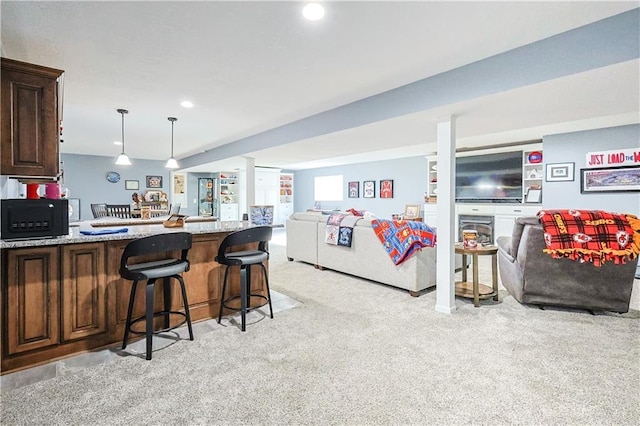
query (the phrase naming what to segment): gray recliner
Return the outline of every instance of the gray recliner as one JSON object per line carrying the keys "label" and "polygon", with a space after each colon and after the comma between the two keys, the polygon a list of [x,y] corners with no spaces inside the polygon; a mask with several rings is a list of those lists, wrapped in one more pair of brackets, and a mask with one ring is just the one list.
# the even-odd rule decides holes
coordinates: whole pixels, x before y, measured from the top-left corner
{"label": "gray recliner", "polygon": [[635,273],[638,259],[619,265],[609,261],[600,267],[567,259],[557,259],[544,252],[545,246],[542,226],[536,217],[523,217],[516,220],[512,237],[502,236],[498,238],[498,264],[502,284],[515,299],[524,304],[544,305],[618,312],[623,313],[628,311]]}

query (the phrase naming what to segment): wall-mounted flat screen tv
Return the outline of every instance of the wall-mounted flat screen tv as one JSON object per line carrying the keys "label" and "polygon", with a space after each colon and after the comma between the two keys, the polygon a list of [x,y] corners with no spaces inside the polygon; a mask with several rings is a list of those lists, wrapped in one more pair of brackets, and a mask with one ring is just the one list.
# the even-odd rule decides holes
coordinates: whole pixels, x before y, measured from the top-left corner
{"label": "wall-mounted flat screen tv", "polygon": [[456,202],[518,203],[522,202],[523,186],[523,155],[522,151],[509,152],[458,157],[456,159],[456,186],[455,194]]}

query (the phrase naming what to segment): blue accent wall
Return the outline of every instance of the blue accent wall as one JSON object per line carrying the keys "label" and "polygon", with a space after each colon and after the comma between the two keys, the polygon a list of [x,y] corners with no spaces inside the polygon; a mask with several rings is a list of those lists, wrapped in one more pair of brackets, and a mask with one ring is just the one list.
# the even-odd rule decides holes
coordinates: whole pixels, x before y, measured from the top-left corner
{"label": "blue accent wall", "polygon": [[[314,178],[318,176],[337,175],[343,175],[343,202],[321,202],[321,208],[328,210],[354,208],[358,210],[367,210],[379,217],[390,218],[393,213],[403,213],[406,204],[417,204],[421,206],[424,202],[424,194],[427,189],[427,161],[425,157],[420,156],[399,159],[352,164],[347,166],[336,166],[296,171],[294,173],[294,184],[295,188],[294,211],[303,211],[314,207]],[[394,197],[390,199],[379,199],[380,180],[392,179],[394,183]],[[376,198],[362,198],[362,187],[365,180],[373,180],[376,184]],[[349,181],[360,181],[360,198],[348,198],[347,187]]]}
{"label": "blue accent wall", "polygon": [[581,194],[580,169],[586,168],[586,154],[590,152],[632,148],[640,149],[640,125],[630,125],[601,129],[544,136],[543,141],[543,155],[545,164],[554,163],[574,162],[575,178],[573,182],[544,182],[543,191],[543,204],[545,208],[571,208],[594,209],[633,214],[640,216],[640,192],[598,193],[589,193]]}
{"label": "blue accent wall", "polygon": [[[164,166],[166,161],[133,159],[131,166],[116,166],[114,157],[96,156],[73,154],[61,154],[61,160],[63,164],[64,176],[63,188],[68,188],[70,192],[70,198],[80,198],[80,220],[92,220],[93,216],[89,205],[93,203],[132,204],[132,193],[142,194],[151,188],[146,188],[146,175],[163,176],[163,187],[160,189],[169,195],[171,187],[170,173]],[[117,171],[121,177],[120,181],[116,183],[109,183],[105,177],[108,171]],[[139,190],[125,190],[125,180],[139,180]]]}

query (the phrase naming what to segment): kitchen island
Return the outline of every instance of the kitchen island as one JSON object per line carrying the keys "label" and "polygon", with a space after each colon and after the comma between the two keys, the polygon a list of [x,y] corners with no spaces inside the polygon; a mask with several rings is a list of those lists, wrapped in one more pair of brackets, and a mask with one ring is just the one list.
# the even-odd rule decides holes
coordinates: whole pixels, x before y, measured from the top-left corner
{"label": "kitchen island", "polygon": [[[81,222],[70,228],[70,234],[62,237],[27,240],[0,241],[2,251],[1,324],[1,360],[2,374],[44,363],[67,356],[122,342],[131,282],[120,278],[118,270],[122,253],[126,245],[132,240],[154,234],[185,231],[193,234],[193,245],[188,255],[192,267],[184,275],[192,320],[196,321],[216,317],[220,305],[223,268],[214,260],[221,242],[230,232],[252,226],[248,222],[234,221],[221,221],[188,222],[182,228],[166,228],[158,224],[121,225],[115,220],[112,230],[127,228],[127,232],[93,235],[84,235],[79,231],[94,231],[112,228],[91,226],[91,222]],[[144,314],[145,286],[138,286],[133,316]],[[178,311],[182,308],[177,286],[171,285],[171,307]],[[163,303],[162,286],[156,286],[155,302],[159,310]],[[232,273],[231,293],[239,294],[239,278]],[[261,273],[252,274],[252,283],[259,292],[262,282]],[[155,260],[150,256],[143,260]]]}

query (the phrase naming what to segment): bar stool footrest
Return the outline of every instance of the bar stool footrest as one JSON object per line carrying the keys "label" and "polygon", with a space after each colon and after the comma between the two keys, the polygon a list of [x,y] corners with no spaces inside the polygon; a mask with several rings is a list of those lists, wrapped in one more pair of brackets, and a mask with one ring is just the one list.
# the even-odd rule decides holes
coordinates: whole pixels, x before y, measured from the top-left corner
{"label": "bar stool footrest", "polygon": [[[179,311],[161,311],[157,312],[154,312],[153,316],[154,318],[162,316],[179,315],[184,318],[182,321],[175,325],[165,328],[158,330],[154,330],[153,334],[165,333],[169,331],[173,330],[185,324],[187,321],[186,313]],[[131,321],[129,328],[129,332],[135,334],[142,335],[146,335],[146,331],[138,331],[133,329],[133,325],[140,321],[144,321],[146,318],[145,316],[141,316]]]}
{"label": "bar stool footrest", "polygon": [[[270,299],[266,296],[259,294],[250,294],[248,299],[255,298],[259,298],[264,300],[264,303],[256,306],[247,306],[246,312],[250,312],[252,310],[260,308],[268,304]],[[222,305],[227,309],[236,311],[240,311],[243,309],[240,307],[236,307],[230,306],[226,303],[238,300],[240,303],[241,296],[234,296],[223,301],[222,300]]]}

